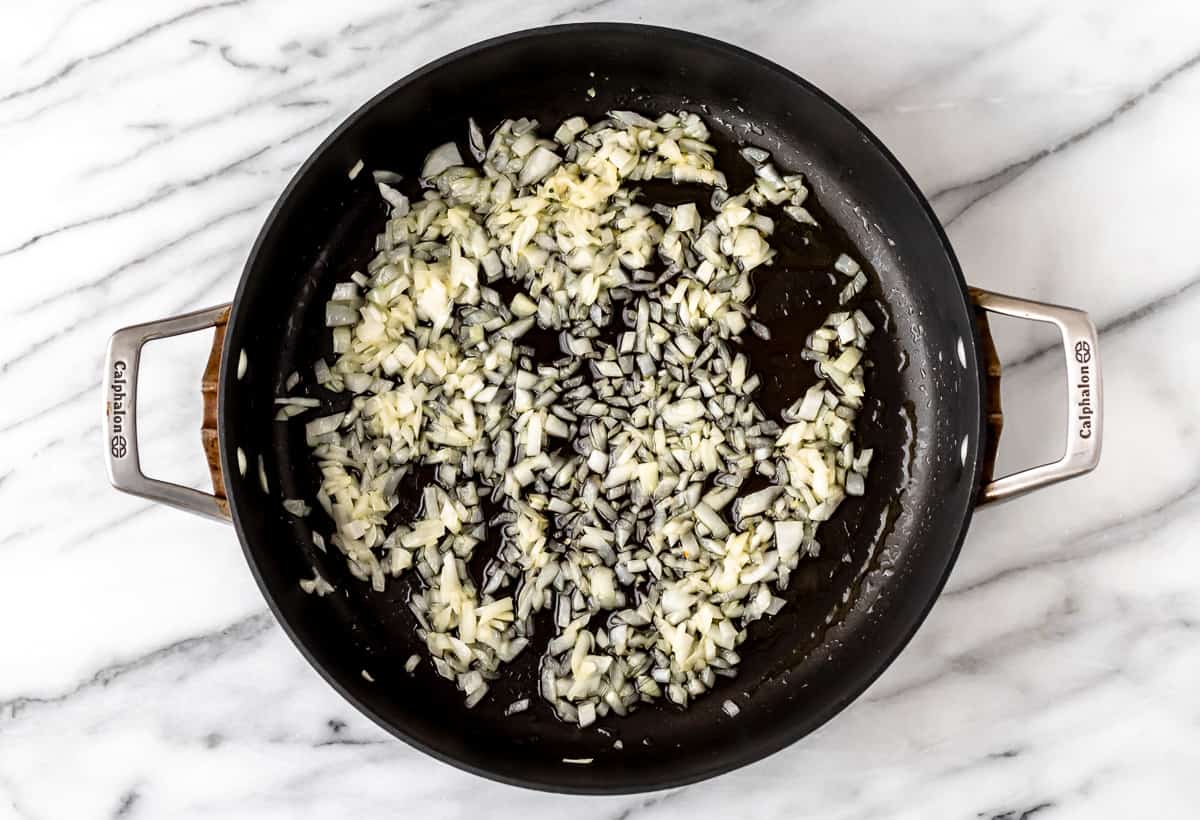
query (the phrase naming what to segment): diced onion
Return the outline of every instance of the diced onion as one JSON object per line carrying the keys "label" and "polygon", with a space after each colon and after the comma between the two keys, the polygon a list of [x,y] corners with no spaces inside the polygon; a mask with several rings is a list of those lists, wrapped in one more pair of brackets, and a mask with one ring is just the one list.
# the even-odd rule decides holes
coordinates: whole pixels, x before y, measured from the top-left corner
{"label": "diced onion", "polygon": [[[801,357],[816,364],[816,382],[771,421],[755,399],[764,380],[742,336],[772,337],[754,312],[752,271],[779,264],[773,244],[779,212],[819,229],[803,204],[809,194],[802,176],[778,169],[765,149],[744,146],[740,153],[753,167],[752,186],[730,191],[703,118],[685,110],[652,118],[633,111],[613,111],[594,123],[577,116],[544,131],[532,118],[503,120],[487,136],[473,119],[466,124],[471,166],[451,141],[431,150],[420,169],[421,197],[402,194],[395,172],[372,172],[379,194],[390,207],[370,262],[335,285],[324,311],[334,353],[313,363],[314,396],[276,398],[283,420],[325,405],[338,411],[305,421],[304,433],[317,463],[317,500],[282,499],[284,510],[302,518],[318,507],[328,521],[328,557],[343,560],[350,575],[378,591],[393,577],[414,578],[407,604],[435,674],[456,684],[468,709],[487,699],[497,678],[535,639],[535,623],[550,623],[535,688],[559,718],[585,728],[663,698],[684,707],[736,672],[749,623],[780,613],[790,576],[819,551],[818,530],[846,498],[864,494],[872,452],[855,448],[855,421],[866,394],[867,344],[874,323],[852,303],[868,284],[865,271],[846,253],[833,266],[846,279],[838,298],[846,304],[810,333]],[[653,179],[713,188],[707,202],[649,203],[638,190]],[[500,547],[477,577],[474,551],[493,537]],[[316,573],[301,586],[320,596],[333,590]],[[510,716],[530,709],[532,690],[504,708]],[[418,501],[415,514],[401,517],[396,508],[408,497]],[[540,342],[557,337],[561,356],[545,355]],[[423,655],[412,654],[403,667],[412,674]],[[726,699],[721,709],[734,718],[740,707]],[[312,543],[324,553],[327,539],[313,531]],[[301,382],[295,373],[284,382],[289,392]]]}
{"label": "diced onion", "polygon": [[562,161],[558,155],[542,146],[538,146],[526,160],[518,179],[518,185],[524,187],[540,181],[556,167]]}
{"label": "diced onion", "polygon": [[426,156],[421,172],[421,178],[426,181],[430,180],[452,167],[461,166],[463,161],[456,144],[452,142],[447,142],[437,147]]}

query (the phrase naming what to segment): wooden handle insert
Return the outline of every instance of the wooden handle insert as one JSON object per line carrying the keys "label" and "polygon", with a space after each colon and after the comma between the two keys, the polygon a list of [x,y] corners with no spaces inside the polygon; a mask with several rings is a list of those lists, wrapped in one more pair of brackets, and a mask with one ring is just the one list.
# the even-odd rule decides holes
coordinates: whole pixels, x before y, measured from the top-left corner
{"label": "wooden handle insert", "polygon": [[215,323],[212,346],[203,375],[201,385],[203,404],[203,414],[201,432],[202,442],[218,507],[226,517],[230,516],[228,502],[221,468],[218,432],[218,400],[221,359],[229,313],[228,307],[220,315]]}

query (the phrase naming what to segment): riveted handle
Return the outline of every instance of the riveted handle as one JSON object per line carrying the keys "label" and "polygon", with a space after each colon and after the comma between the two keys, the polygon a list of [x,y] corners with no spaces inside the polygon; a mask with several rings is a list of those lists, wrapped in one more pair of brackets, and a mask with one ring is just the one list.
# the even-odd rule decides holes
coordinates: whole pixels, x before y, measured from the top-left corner
{"label": "riveted handle", "polygon": [[[1102,388],[1097,332],[1087,313],[1076,309],[1024,299],[973,288],[971,294],[974,304],[985,311],[1033,321],[1053,323],[1061,332],[1067,367],[1067,389],[1068,393],[1067,438],[1065,452],[1058,460],[987,481],[980,491],[979,504],[986,504],[1010,499],[1039,488],[1063,481],[1090,471],[1096,467],[1100,459],[1103,421]],[[993,390],[998,389],[998,377]]]}
{"label": "riveted handle", "polygon": [[[230,516],[221,475],[215,437],[215,401],[220,349],[230,306],[225,304],[162,320],[136,325],[118,330],[110,339],[106,359],[105,387],[106,403],[106,461],[110,482],[118,490],[220,521],[228,521]],[[215,327],[214,352],[210,357],[202,388],[205,395],[205,422],[202,436],[214,483],[214,493],[210,494],[185,486],[147,477],[140,468],[136,412],[140,353],[146,342],[201,330]]]}

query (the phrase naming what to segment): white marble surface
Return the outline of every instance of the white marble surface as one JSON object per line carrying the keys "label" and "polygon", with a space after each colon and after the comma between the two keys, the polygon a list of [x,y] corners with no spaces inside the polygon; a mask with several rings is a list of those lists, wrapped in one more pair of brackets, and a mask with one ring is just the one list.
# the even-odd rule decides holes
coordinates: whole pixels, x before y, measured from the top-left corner
{"label": "white marble surface", "polygon": [[[246,0],[70,0],[4,5],[0,18],[0,385],[0,798],[0,817],[473,817],[678,819],[699,816],[871,818],[1195,818],[1200,790],[1200,339],[1200,6],[1192,2],[764,2],[494,2],[363,0],[304,4]],[[296,166],[345,115],[386,84],[433,57],[490,34],[559,20],[636,20],[688,27],[748,47],[805,75],[853,109],[889,144],[935,201],[972,284],[1088,308],[1102,328],[1108,419],[1104,461],[1095,474],[978,515],[948,589],[911,647],[859,702],[810,739],[757,765],[701,785],[647,797],[588,799],[543,795],[485,782],[419,755],[358,716],[308,668],[266,612],[230,529],[116,494],[102,476],[99,379],[104,342],[115,327],[229,299],[257,227]],[[207,339],[188,339],[151,348],[144,371],[142,438],[148,471],[203,486],[197,385]],[[1001,328],[1009,422],[1001,460],[1011,466],[1053,452],[1062,439],[1058,414],[1035,410],[1036,397],[1061,397],[1062,363],[1042,351],[1054,338],[1019,326]]]}

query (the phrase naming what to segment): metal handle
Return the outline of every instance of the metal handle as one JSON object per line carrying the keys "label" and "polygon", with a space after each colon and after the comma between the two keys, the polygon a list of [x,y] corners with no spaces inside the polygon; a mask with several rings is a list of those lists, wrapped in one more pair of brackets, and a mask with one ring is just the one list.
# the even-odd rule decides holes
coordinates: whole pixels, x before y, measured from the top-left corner
{"label": "metal handle", "polygon": [[986,504],[1009,499],[1090,471],[1097,466],[1101,452],[1103,410],[1100,365],[1096,329],[1086,313],[1075,309],[1018,298],[978,289],[971,289],[975,304],[986,311],[1028,320],[1052,323],[1057,326],[1062,336],[1067,366],[1068,413],[1066,450],[1059,460],[989,481],[981,490],[979,503]]}
{"label": "metal handle", "polygon": [[106,461],[110,482],[118,490],[220,521],[229,521],[228,506],[223,498],[188,487],[147,477],[141,470],[138,449],[136,408],[139,363],[142,347],[150,341],[215,327],[224,323],[230,309],[226,304],[162,320],[123,328],[112,335],[107,351],[105,381],[106,409]]}

